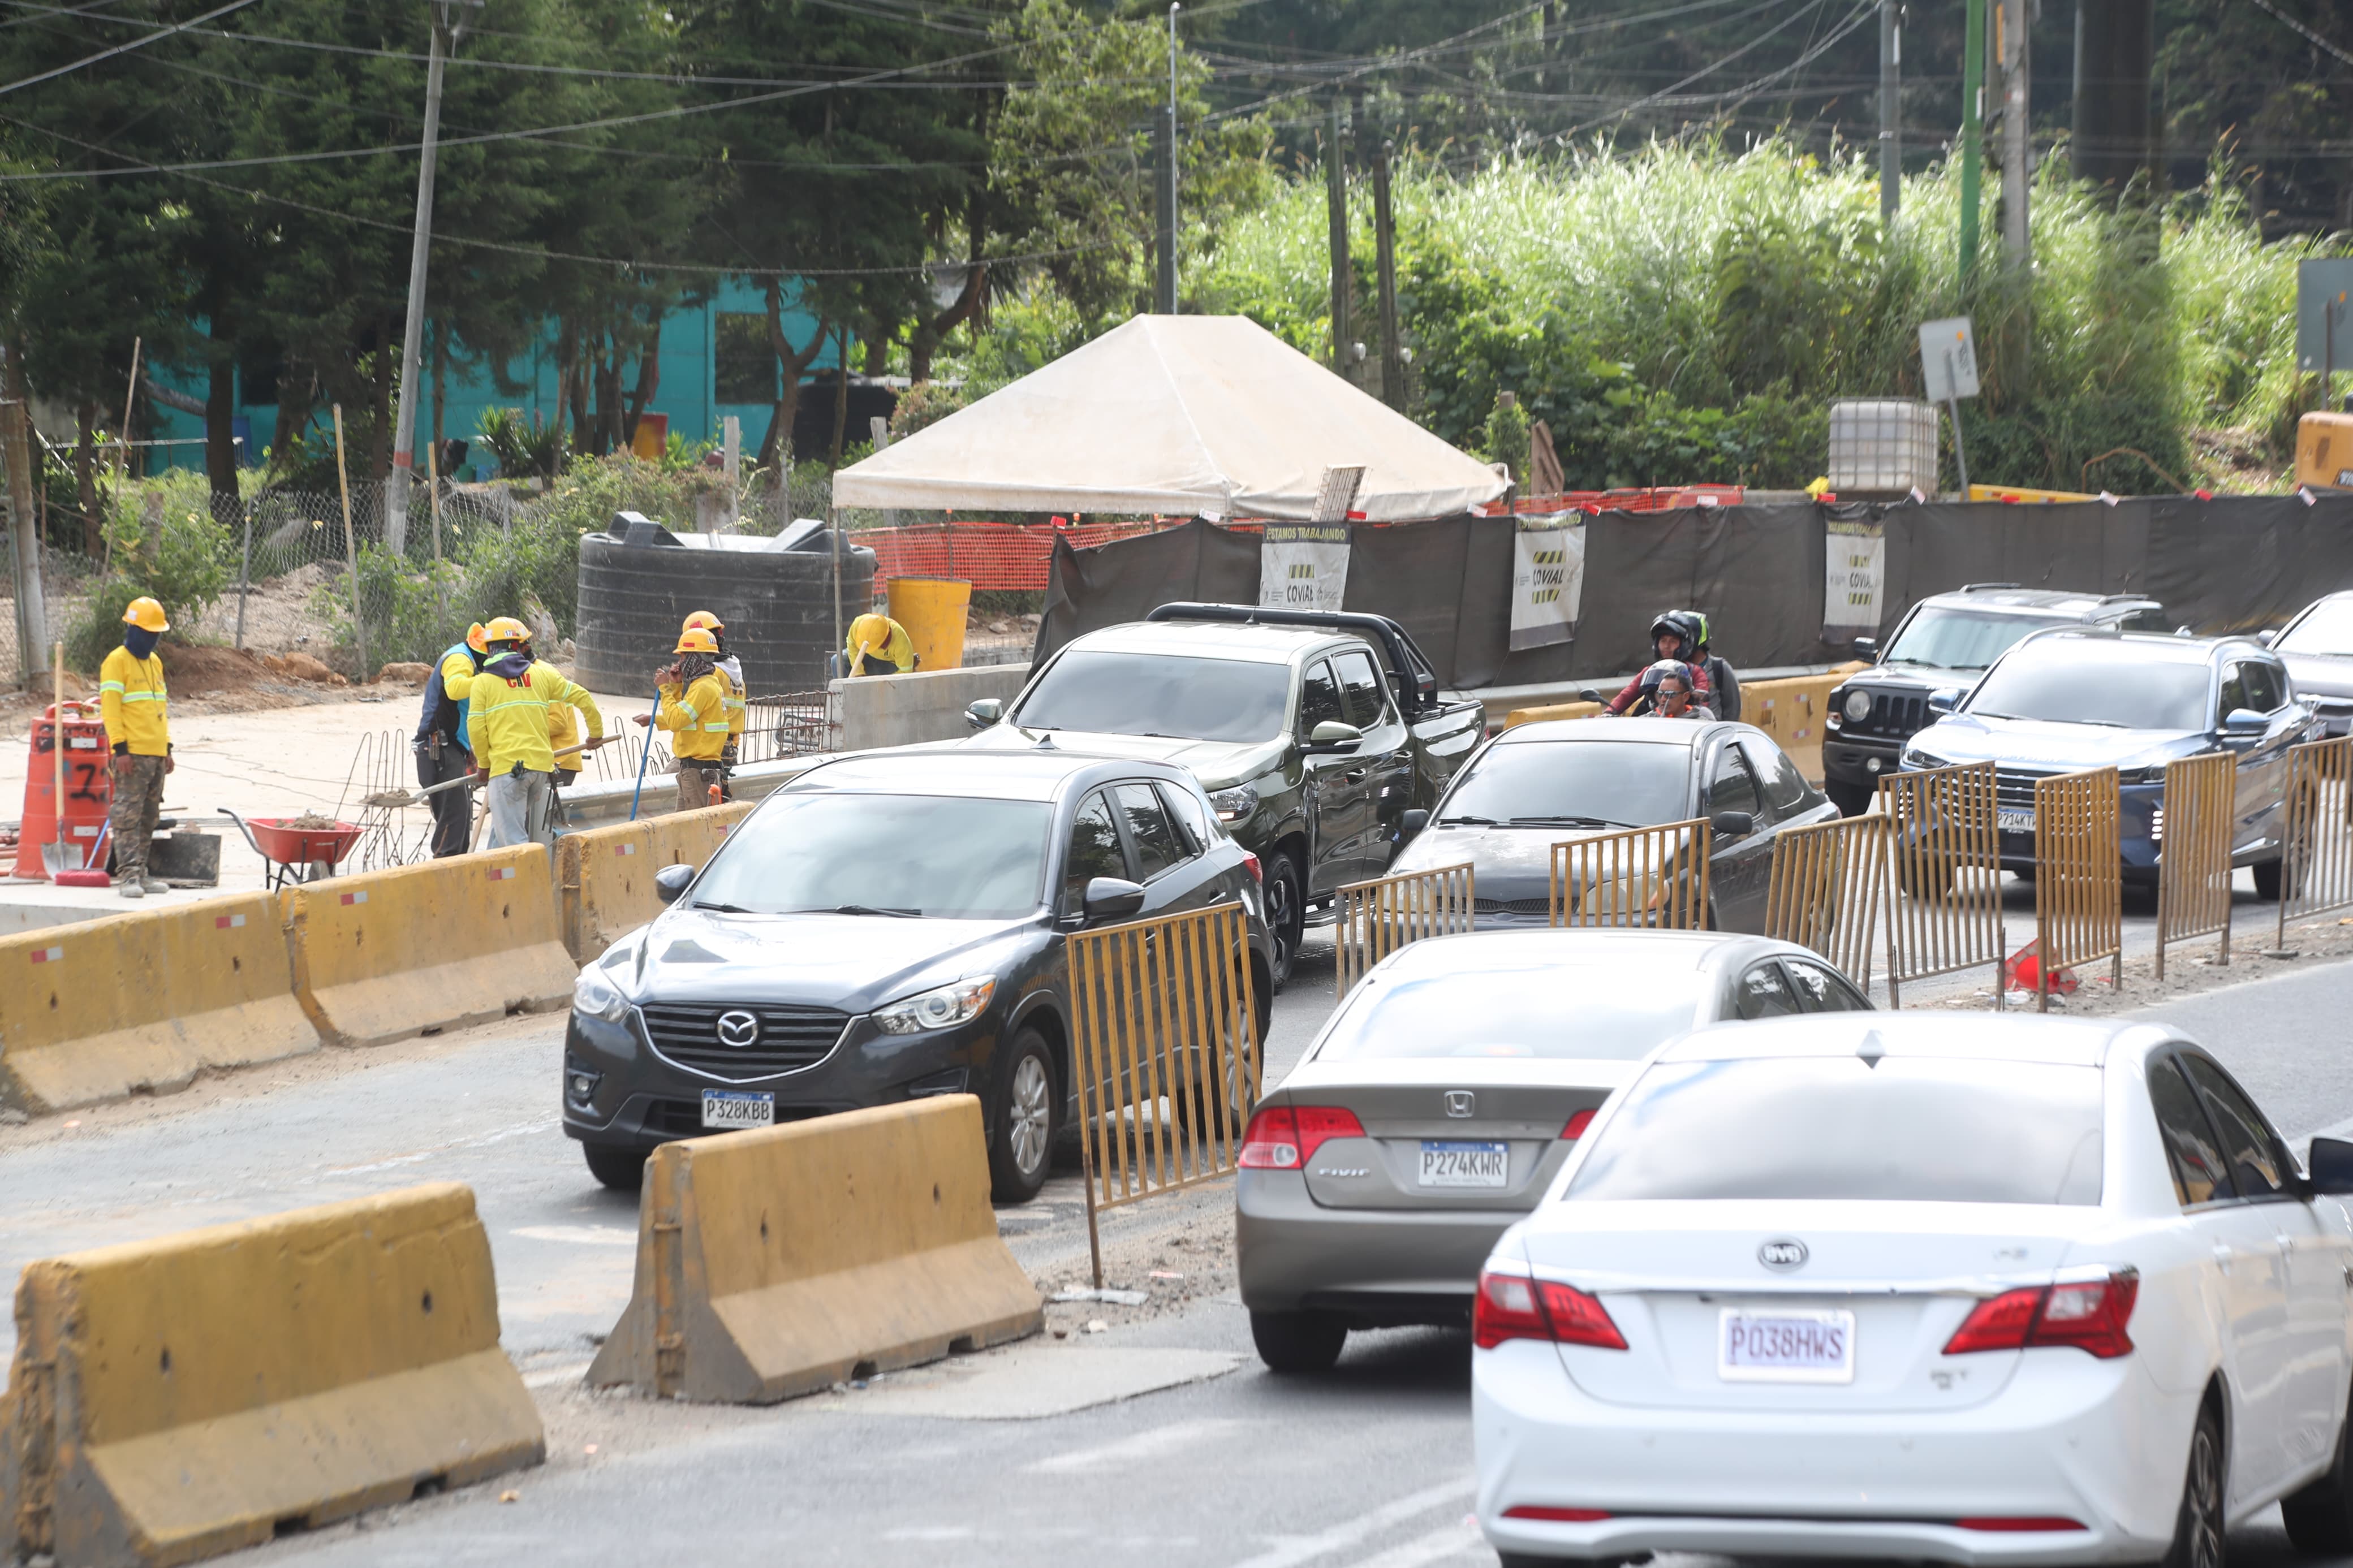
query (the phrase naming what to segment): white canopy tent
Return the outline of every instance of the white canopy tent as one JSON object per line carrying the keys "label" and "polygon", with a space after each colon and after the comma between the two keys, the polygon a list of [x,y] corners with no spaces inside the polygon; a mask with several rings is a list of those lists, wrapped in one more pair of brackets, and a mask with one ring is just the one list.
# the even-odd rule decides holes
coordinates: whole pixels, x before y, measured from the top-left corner
{"label": "white canopy tent", "polygon": [[1363,464],[1365,472],[1351,510],[1376,522],[1451,516],[1502,494],[1505,483],[1489,468],[1419,426],[1243,317],[1141,316],[835,476],[836,507],[985,510],[1187,513],[1217,520],[1242,517],[1310,521],[1324,468]]}

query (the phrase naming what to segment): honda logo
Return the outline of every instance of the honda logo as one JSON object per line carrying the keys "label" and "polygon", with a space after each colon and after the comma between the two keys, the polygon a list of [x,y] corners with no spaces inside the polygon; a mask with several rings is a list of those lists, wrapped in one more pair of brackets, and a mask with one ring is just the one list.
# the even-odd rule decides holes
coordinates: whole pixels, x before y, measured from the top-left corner
{"label": "honda logo", "polygon": [[716,1021],[715,1033],[720,1044],[732,1048],[745,1048],[756,1043],[760,1033],[760,1024],[756,1014],[744,1010],[734,1010],[722,1014]]}
{"label": "honda logo", "polygon": [[1788,1271],[1803,1267],[1810,1256],[1809,1249],[1800,1240],[1778,1238],[1762,1243],[1757,1251],[1758,1261],[1766,1268],[1778,1271]]}
{"label": "honda logo", "polygon": [[1444,1098],[1445,1110],[1448,1116],[1453,1118],[1468,1118],[1473,1116],[1475,1110],[1475,1097],[1472,1091],[1462,1090],[1446,1091]]}

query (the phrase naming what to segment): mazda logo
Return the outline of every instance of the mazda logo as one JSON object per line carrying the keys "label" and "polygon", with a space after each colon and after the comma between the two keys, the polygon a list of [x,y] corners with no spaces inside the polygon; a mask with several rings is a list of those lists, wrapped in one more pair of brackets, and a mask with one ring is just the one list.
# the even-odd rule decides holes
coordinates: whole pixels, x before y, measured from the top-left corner
{"label": "mazda logo", "polygon": [[1758,1261],[1766,1268],[1778,1271],[1788,1271],[1803,1267],[1808,1260],[1810,1254],[1804,1243],[1796,1239],[1778,1238],[1762,1243],[1757,1251]]}
{"label": "mazda logo", "polygon": [[745,1048],[756,1043],[760,1033],[760,1024],[756,1014],[744,1010],[734,1010],[722,1014],[716,1021],[715,1033],[719,1043],[732,1048]]}
{"label": "mazda logo", "polygon": [[1473,1116],[1475,1110],[1475,1097],[1472,1091],[1462,1090],[1447,1091],[1444,1097],[1444,1104],[1447,1116],[1453,1118],[1468,1118]]}

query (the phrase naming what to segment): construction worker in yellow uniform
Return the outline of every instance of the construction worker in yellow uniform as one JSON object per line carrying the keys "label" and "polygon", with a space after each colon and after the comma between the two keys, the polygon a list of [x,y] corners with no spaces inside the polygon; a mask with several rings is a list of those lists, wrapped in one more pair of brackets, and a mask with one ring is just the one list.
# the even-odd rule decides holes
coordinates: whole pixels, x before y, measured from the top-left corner
{"label": "construction worker in yellow uniform", "polygon": [[740,763],[741,746],[746,721],[746,702],[741,658],[728,651],[723,623],[712,612],[697,611],[687,616],[681,630],[703,629],[710,632],[720,653],[715,666],[728,682],[726,703],[730,723],[729,735],[722,763],[722,801],[732,800],[732,773]]}
{"label": "construction worker in yellow uniform", "polygon": [[577,783],[583,770],[587,750],[594,749],[584,745],[583,719],[580,710],[572,703],[557,701],[549,703],[549,738],[555,767],[552,782],[554,792],[550,807],[551,826],[561,829],[569,826],[563,797],[565,791]]}
{"label": "construction worker in yellow uniform", "polygon": [[554,763],[550,704],[577,707],[586,719],[592,746],[603,743],[603,721],[592,695],[549,665],[530,657],[530,629],[518,619],[501,616],[485,626],[488,657],[467,693],[469,742],[478,767],[487,774],[491,832],[486,847],[493,848],[530,842],[551,846]]}
{"label": "construction worker in yellow uniform", "polygon": [[[698,628],[682,631],[674,652],[681,657],[656,675],[660,700],[651,721],[656,728],[673,734],[679,810],[692,810],[714,804],[729,731],[725,678],[717,668],[719,654],[716,639],[709,631]],[[638,715],[637,722],[647,723],[647,715]]]}
{"label": "construction worker in yellow uniform", "polygon": [[912,637],[902,625],[885,615],[871,612],[858,616],[851,624],[845,640],[844,659],[848,673],[852,677],[911,672],[917,663]]}
{"label": "construction worker in yellow uniform", "polygon": [[[467,747],[468,693],[485,656],[485,631],[481,623],[471,624],[465,638],[445,651],[427,685],[418,728],[412,742],[419,785],[432,786],[468,775],[474,762]],[[470,847],[472,809],[471,791],[451,788],[428,796],[433,823],[429,844],[435,858],[465,853]]]}
{"label": "construction worker in yellow uniform", "polygon": [[128,900],[169,891],[167,883],[147,875],[147,858],[159,816],[164,776],[173,771],[164,675],[155,646],[169,624],[158,601],[142,595],[126,606],[122,645],[107,655],[100,668],[101,711],[111,748],[111,789],[109,835],[112,840],[116,893]]}

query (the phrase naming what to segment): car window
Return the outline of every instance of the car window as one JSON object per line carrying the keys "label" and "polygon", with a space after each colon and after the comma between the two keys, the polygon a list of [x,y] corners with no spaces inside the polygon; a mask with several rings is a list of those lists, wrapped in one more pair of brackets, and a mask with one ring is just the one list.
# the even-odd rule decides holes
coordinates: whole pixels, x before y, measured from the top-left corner
{"label": "car window", "polygon": [[2126,632],[2164,634],[2172,631],[2171,617],[2160,607],[2138,610],[2125,617],[2118,624],[2120,629]]}
{"label": "car window", "polygon": [[1187,858],[1157,794],[1148,784],[1137,783],[1116,785],[1115,792],[1138,862],[1141,880],[1149,881]]}
{"label": "car window", "polygon": [[2039,639],[2014,648],[1968,696],[1963,710],[1975,715],[2072,724],[2092,723],[2131,729],[2189,731],[2207,728],[2206,703],[2211,679],[2211,666],[2190,647],[2092,637],[2066,636]]}
{"label": "car window", "polygon": [[1351,651],[1334,656],[1332,663],[1344,692],[1347,712],[1347,721],[1365,731],[1384,721],[1387,709],[1381,680],[1367,652]]}
{"label": "car window", "polygon": [[2194,1056],[2180,1058],[2211,1116],[2232,1181],[2242,1196],[2258,1199],[2284,1192],[2289,1184],[2278,1152],[2277,1141],[2251,1100],[2211,1061]]}
{"label": "car window", "polygon": [[2227,667],[2218,700],[2218,716],[2225,720],[2232,711],[2251,707],[2245,678],[2246,665],[2234,663]]}
{"label": "car window", "polygon": [[1327,661],[1319,659],[1308,668],[1303,681],[1298,731],[1302,739],[1311,736],[1315,726],[1324,721],[1345,721],[1338,688]]}
{"label": "car window", "polygon": [[2284,704],[2286,698],[2281,670],[2268,663],[2254,661],[2241,666],[2244,677],[2249,707],[2266,714],[2274,712]]}
{"label": "car window", "polygon": [[1008,720],[1017,726],[1036,730],[1172,736],[1226,742],[1262,742],[1281,736],[1290,691],[1290,668],[1283,663],[1071,647],[1048,666],[1018,700]]}
{"label": "car window", "polygon": [[1810,1013],[1823,1013],[1870,1010],[1870,1005],[1844,979],[1821,965],[1807,960],[1785,957],[1782,961],[1802,1010]]}
{"label": "car window", "polygon": [[1076,910],[1082,900],[1088,881],[1096,877],[1127,879],[1130,873],[1111,812],[1101,791],[1091,793],[1075,814],[1065,867],[1064,900],[1066,909]]}
{"label": "car window", "polygon": [[1212,843],[1206,808],[1199,797],[1181,785],[1162,782],[1157,787],[1169,811],[1170,821],[1176,827],[1188,857],[1205,853]]}
{"label": "car window", "polygon": [[1800,1010],[1778,963],[1768,959],[1754,965],[1739,978],[1736,1014],[1744,1021],[1795,1015]]}
{"label": "car window", "polygon": [[1715,763],[1708,792],[1708,809],[1711,813],[1733,811],[1758,814],[1762,809],[1760,794],[1755,779],[1737,747],[1726,746],[1720,750]]}
{"label": "car window", "polygon": [[1770,742],[1757,737],[1741,736],[1739,744],[1764,784],[1765,794],[1778,817],[1803,810],[1810,791],[1802,773],[1787,753]]}
{"label": "car window", "polygon": [[2168,1059],[2151,1064],[2147,1079],[2152,1102],[2180,1203],[2186,1207],[2233,1198],[2235,1194],[2210,1121],[2176,1063]]}

